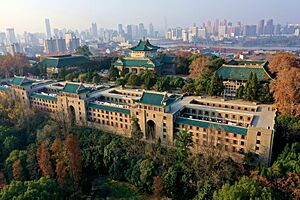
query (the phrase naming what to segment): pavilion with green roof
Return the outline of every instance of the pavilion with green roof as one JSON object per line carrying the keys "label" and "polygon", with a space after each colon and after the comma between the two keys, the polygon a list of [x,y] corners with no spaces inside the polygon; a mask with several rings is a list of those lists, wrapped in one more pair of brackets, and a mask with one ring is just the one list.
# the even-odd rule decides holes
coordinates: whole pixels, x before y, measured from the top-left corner
{"label": "pavilion with green roof", "polygon": [[90,89],[83,86],[83,84],[79,83],[81,84],[73,83],[66,83],[64,87],[61,92],[66,93],[72,94],[75,95],[79,95],[86,94],[91,91],[90,90]]}
{"label": "pavilion with green roof", "polygon": [[256,75],[258,79],[261,83],[268,83],[272,78],[271,74],[269,73],[268,66],[268,62],[261,61],[241,60],[231,60],[225,64],[220,67],[217,71],[218,76],[222,78],[223,79],[223,83],[225,87],[225,95],[231,96],[235,96],[237,90],[241,85],[245,85],[251,74],[256,74]]}
{"label": "pavilion with green roof", "polygon": [[155,71],[159,74],[166,74],[175,75],[175,61],[174,57],[165,55],[163,56],[158,54],[157,51],[161,48],[151,44],[148,39],[146,40],[144,39],[139,41],[137,45],[130,48],[130,55],[119,59],[115,62],[113,64],[114,67],[118,68],[120,72],[129,73],[134,73],[138,74],[145,70]]}
{"label": "pavilion with green roof", "polygon": [[80,65],[91,62],[90,61],[90,60],[84,56],[78,56],[67,55],[63,56],[51,56],[47,57],[40,62],[38,64],[39,67],[43,67],[47,69],[47,73],[58,73],[62,68],[66,67],[77,67]]}

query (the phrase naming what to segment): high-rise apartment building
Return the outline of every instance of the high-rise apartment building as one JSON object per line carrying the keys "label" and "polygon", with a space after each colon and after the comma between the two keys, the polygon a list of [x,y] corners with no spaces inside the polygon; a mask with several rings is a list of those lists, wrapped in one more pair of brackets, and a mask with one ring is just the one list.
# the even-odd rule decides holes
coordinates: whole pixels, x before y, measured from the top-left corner
{"label": "high-rise apartment building", "polygon": [[45,19],[46,34],[47,39],[50,39],[52,36],[51,31],[50,20],[49,19]]}
{"label": "high-rise apartment building", "polygon": [[65,36],[66,46],[68,51],[72,52],[73,51],[80,46],[80,43],[79,38],[78,38],[73,34],[75,33],[66,33]]}
{"label": "high-rise apartment building", "polygon": [[92,23],[91,31],[93,38],[94,39],[98,38],[98,31],[97,24],[96,23]]}
{"label": "high-rise apartment building", "polygon": [[265,29],[264,30],[264,34],[267,35],[273,35],[274,33],[274,28],[273,19],[269,19],[266,23]]}
{"label": "high-rise apartment building", "polygon": [[119,35],[123,35],[124,34],[123,25],[122,24],[118,24],[118,33]]}
{"label": "high-rise apartment building", "polygon": [[6,44],[6,36],[5,32],[0,32],[0,44]]}
{"label": "high-rise apartment building", "polygon": [[44,41],[44,49],[45,53],[53,53],[57,52],[57,47],[55,39],[51,38],[47,39]]}
{"label": "high-rise apartment building", "polygon": [[154,27],[152,23],[150,23],[149,26],[149,35],[150,37],[154,37]]}
{"label": "high-rise apartment building", "polygon": [[263,19],[259,21],[257,25],[257,33],[256,31],[257,35],[263,35],[264,33],[264,27],[265,23],[264,19]]}
{"label": "high-rise apartment building", "polygon": [[6,30],[7,34],[6,32],[7,39],[7,43],[10,44],[16,43],[17,41],[15,34],[14,28],[7,28]]}
{"label": "high-rise apartment building", "polygon": [[139,35],[140,39],[141,38],[146,36],[146,31],[144,27],[144,24],[142,23],[140,23],[138,27]]}

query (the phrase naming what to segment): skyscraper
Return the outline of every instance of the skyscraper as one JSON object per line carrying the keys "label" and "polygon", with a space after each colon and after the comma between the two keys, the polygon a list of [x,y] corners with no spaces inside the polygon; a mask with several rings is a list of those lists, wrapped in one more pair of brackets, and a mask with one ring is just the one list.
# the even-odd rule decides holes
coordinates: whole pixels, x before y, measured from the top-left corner
{"label": "skyscraper", "polygon": [[126,34],[127,32],[127,38],[128,40],[132,40],[133,39],[132,34],[133,34],[132,25],[127,25],[127,29]]}
{"label": "skyscraper", "polygon": [[67,46],[68,51],[72,52],[73,51],[80,46],[79,38],[78,38],[72,33],[66,33],[65,36],[66,48]]}
{"label": "skyscraper", "polygon": [[48,39],[50,39],[52,37],[50,23],[49,19],[45,19],[46,33],[47,40]]}
{"label": "skyscraper", "polygon": [[6,36],[5,32],[0,32],[0,44],[6,44]]}
{"label": "skyscraper", "polygon": [[123,35],[124,34],[123,25],[122,24],[118,24],[118,33],[119,35]]}
{"label": "skyscraper", "polygon": [[265,35],[273,35],[274,34],[274,30],[273,19],[269,19],[266,23],[265,29],[264,32]]}
{"label": "skyscraper", "polygon": [[152,37],[154,36],[154,28],[152,23],[150,23],[149,26],[149,36]]}
{"label": "skyscraper", "polygon": [[139,30],[139,34],[138,34],[140,38],[144,37],[145,35],[145,31],[144,24],[142,23],[140,23],[138,29]]}
{"label": "skyscraper", "polygon": [[12,44],[17,42],[16,36],[15,35],[14,28],[8,28],[6,29],[7,33],[6,35],[7,35],[8,44]]}
{"label": "skyscraper", "polygon": [[257,35],[263,35],[264,33],[264,26],[265,22],[264,19],[263,19],[259,21],[257,27]]}
{"label": "skyscraper", "polygon": [[91,32],[94,40],[95,39],[98,37],[98,31],[97,24],[96,23],[92,23]]}

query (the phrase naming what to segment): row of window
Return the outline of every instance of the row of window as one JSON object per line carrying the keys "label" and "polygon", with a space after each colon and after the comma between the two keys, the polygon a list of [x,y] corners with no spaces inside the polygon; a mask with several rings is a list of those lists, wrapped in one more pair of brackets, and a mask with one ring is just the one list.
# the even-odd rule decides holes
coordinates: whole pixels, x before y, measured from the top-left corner
{"label": "row of window", "polygon": [[213,107],[228,108],[237,110],[241,110],[254,112],[257,110],[254,108],[247,107],[241,106],[237,106],[231,105],[230,107],[230,105],[215,103],[203,102],[199,102],[200,105],[210,106]]}
{"label": "row of window", "polygon": [[164,111],[163,108],[159,107],[149,106],[139,105],[138,108],[148,110],[152,110],[160,112]]}
{"label": "row of window", "polygon": [[108,120],[109,121],[97,119],[92,119],[93,122],[104,125],[111,126],[118,128],[130,129],[130,126],[127,124],[125,124],[117,122],[113,122]]}
{"label": "row of window", "polygon": [[216,112],[212,112],[200,110],[192,109],[187,109],[185,110],[189,113],[203,115],[207,116],[223,118],[227,118],[231,117],[231,119],[235,119],[244,120],[250,121],[251,119],[251,117],[249,116],[241,116],[243,115],[237,116],[233,114],[229,114]]}

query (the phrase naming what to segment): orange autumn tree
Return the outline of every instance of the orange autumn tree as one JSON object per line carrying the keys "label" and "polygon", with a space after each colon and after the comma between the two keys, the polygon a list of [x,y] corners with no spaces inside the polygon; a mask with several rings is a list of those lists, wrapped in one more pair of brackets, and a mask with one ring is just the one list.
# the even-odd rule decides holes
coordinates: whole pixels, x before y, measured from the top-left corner
{"label": "orange autumn tree", "polygon": [[23,168],[21,164],[21,161],[20,160],[16,160],[13,164],[13,179],[16,181],[22,181],[24,179]]}
{"label": "orange autumn tree", "polygon": [[40,169],[43,176],[53,176],[53,171],[50,159],[50,155],[48,145],[46,142],[42,142],[39,147],[37,151],[37,155],[38,163]]}
{"label": "orange autumn tree", "polygon": [[300,117],[300,63],[299,65],[300,60],[293,56],[289,54],[285,53],[280,53],[273,58],[270,64],[270,70],[276,74],[276,78],[271,84],[271,90],[274,94],[275,103],[280,113],[287,116],[291,116]]}
{"label": "orange autumn tree", "polygon": [[7,182],[5,177],[3,173],[0,171],[0,190],[1,190],[6,186]]}
{"label": "orange autumn tree", "polygon": [[61,139],[60,138],[56,138],[51,147],[51,150],[53,154],[52,156],[56,161],[55,169],[56,177],[57,182],[60,187],[63,188],[66,182],[68,166],[67,165],[68,160],[67,160],[66,156],[66,152],[65,147]]}
{"label": "orange autumn tree", "polygon": [[73,187],[74,191],[77,191],[81,178],[82,173],[82,169],[81,154],[80,143],[78,139],[75,135],[71,133],[72,134],[68,134],[65,141],[66,149],[67,147],[68,165],[70,170],[71,176],[73,180]]}
{"label": "orange autumn tree", "polygon": [[3,56],[0,60],[0,77],[8,77],[12,76],[16,74],[21,75],[23,74],[23,69],[24,67],[29,65],[29,62],[27,58],[24,54],[23,54],[18,53],[13,55],[9,54],[5,56]]}
{"label": "orange autumn tree", "polygon": [[205,55],[199,55],[198,57],[194,59],[189,68],[190,77],[193,78],[197,78],[210,71],[209,66],[211,63],[210,59],[209,58],[204,56]]}

